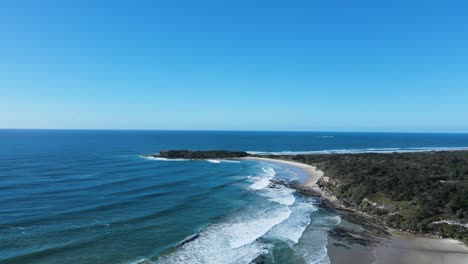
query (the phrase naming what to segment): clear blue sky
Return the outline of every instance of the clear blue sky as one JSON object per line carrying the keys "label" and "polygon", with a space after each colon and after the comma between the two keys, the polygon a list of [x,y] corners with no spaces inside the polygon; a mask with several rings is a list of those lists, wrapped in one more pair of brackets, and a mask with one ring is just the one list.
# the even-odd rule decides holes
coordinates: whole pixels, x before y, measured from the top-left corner
{"label": "clear blue sky", "polygon": [[407,1],[340,1],[326,0],[282,1],[222,0],[108,1],[38,1],[0,1],[0,128],[57,128],[281,130],[380,131],[468,132],[468,1]]}

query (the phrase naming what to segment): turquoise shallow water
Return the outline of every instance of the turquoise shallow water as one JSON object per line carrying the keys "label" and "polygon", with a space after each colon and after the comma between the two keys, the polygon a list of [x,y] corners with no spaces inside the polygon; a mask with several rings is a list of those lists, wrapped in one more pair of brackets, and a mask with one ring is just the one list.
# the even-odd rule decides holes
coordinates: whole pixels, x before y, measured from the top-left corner
{"label": "turquoise shallow water", "polygon": [[365,133],[231,132],[119,131],[0,130],[0,263],[139,263],[248,263],[261,254],[267,263],[328,263],[326,249],[327,231],[339,222],[338,217],[317,207],[314,200],[301,197],[285,187],[269,188],[268,184],[272,178],[297,179],[303,177],[300,171],[290,167],[254,161],[165,161],[143,158],[142,154],[154,153],[162,149],[226,149],[265,152],[299,152],[374,151],[440,149],[468,147],[468,134],[389,134]]}

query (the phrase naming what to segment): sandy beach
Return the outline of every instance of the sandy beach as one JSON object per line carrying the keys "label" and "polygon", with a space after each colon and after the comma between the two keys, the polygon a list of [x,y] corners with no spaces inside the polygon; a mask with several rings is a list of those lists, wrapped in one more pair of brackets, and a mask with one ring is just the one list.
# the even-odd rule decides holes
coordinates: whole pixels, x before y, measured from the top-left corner
{"label": "sandy beach", "polygon": [[319,194],[321,198],[332,204],[334,208],[342,208],[342,206],[338,199],[333,195],[326,192],[319,187],[317,183],[324,175],[322,171],[318,170],[316,167],[301,163],[298,162],[282,160],[266,158],[258,157],[249,157],[245,159],[259,160],[276,163],[284,164],[288,165],[293,166],[302,170],[307,176],[306,180],[302,183],[304,187],[311,190],[315,193]]}
{"label": "sandy beach", "polygon": [[[261,160],[276,163],[284,164],[297,167],[306,173],[307,179],[303,182],[303,186],[311,190],[315,193],[320,194],[321,198],[330,203],[342,216],[342,221],[337,229],[347,234],[348,237],[330,234],[327,248],[331,263],[370,263],[395,264],[393,263],[424,264],[428,263],[435,264],[464,264],[468,263],[468,247],[458,240],[452,239],[440,239],[424,237],[401,232],[383,227],[378,227],[386,231],[385,234],[368,229],[366,225],[362,224],[352,216],[355,212],[349,210],[345,210],[336,197],[323,191],[317,184],[318,180],[324,176],[322,171],[313,166],[297,162],[274,159],[254,157],[250,157],[246,159]],[[359,238],[367,236],[372,243],[360,243]],[[362,220],[363,215],[359,214]]]}

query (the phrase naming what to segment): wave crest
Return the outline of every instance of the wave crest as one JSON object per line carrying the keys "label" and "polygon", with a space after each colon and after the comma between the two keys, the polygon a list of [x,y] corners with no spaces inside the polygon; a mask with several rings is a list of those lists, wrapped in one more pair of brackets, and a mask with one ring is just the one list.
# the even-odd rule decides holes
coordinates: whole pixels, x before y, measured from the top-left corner
{"label": "wave crest", "polygon": [[312,154],[342,154],[365,153],[391,153],[398,152],[396,153],[416,152],[439,151],[467,150],[468,150],[468,147],[415,147],[413,148],[376,148],[354,149],[338,149],[324,150],[302,151],[248,151],[249,154],[258,155],[289,155]]}

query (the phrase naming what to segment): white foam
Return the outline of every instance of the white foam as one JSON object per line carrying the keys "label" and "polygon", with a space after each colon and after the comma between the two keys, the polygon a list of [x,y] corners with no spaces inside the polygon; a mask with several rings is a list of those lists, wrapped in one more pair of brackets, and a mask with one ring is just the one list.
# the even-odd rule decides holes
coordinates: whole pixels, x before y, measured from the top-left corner
{"label": "white foam", "polygon": [[271,167],[263,167],[262,169],[263,173],[257,177],[251,177],[250,179],[256,180],[254,181],[256,182],[249,186],[249,188],[256,190],[260,190],[265,188],[271,183],[271,179],[273,179],[274,178],[276,174],[275,170]]}
{"label": "white foam", "polygon": [[291,246],[297,244],[303,233],[311,221],[311,213],[317,210],[317,207],[313,204],[305,202],[301,202],[291,208],[292,212],[291,216],[286,220],[273,228],[267,233],[266,237],[286,241]]}
{"label": "white foam", "polygon": [[276,171],[271,167],[262,167],[262,171],[263,171],[265,176],[267,177],[271,177],[272,178],[276,175]]}
{"label": "white foam", "polygon": [[221,162],[230,163],[242,163],[240,161],[236,160],[220,160]]}
{"label": "white foam", "polygon": [[[140,155],[140,157],[145,159],[157,161],[189,161],[192,159],[186,159],[178,158],[170,159],[162,157],[157,157]],[[223,160],[211,159],[207,159],[206,161],[211,163],[218,164],[222,162],[225,163],[241,163],[240,161],[234,160]]]}
{"label": "white foam", "polygon": [[291,210],[285,206],[265,211],[256,216],[245,215],[225,223],[213,225],[202,231],[198,238],[185,244],[180,248],[173,252],[158,259],[157,263],[248,263],[261,254],[268,252],[268,246],[256,241],[260,237],[264,235],[273,227],[288,219],[291,214]]}
{"label": "white foam", "polygon": [[328,235],[328,231],[333,228],[341,222],[340,216],[322,216],[316,219],[309,226],[302,236],[299,243],[294,247],[295,251],[298,255],[302,255],[304,259],[306,264],[329,264],[330,260],[327,254]]}
{"label": "white foam", "polygon": [[266,188],[261,192],[258,193],[263,196],[268,198],[268,200],[284,205],[290,205],[294,204],[295,200],[296,200],[293,194],[296,191],[293,189],[291,189],[281,185],[279,185],[273,188]]}
{"label": "white foam", "polygon": [[160,157],[144,156],[139,156],[141,157],[149,160],[160,161],[190,161],[187,159],[171,159]]}
{"label": "white foam", "polygon": [[276,171],[271,167],[262,167],[262,173],[257,176],[248,177],[249,180],[255,182],[248,187],[259,192],[256,193],[266,198],[269,200],[277,203],[283,205],[291,205],[295,203],[295,198],[293,194],[295,190],[286,187],[282,185],[271,186],[271,180],[276,176]]}
{"label": "white foam", "polygon": [[311,154],[341,154],[364,153],[395,153],[393,152],[401,153],[416,152],[439,151],[467,150],[468,150],[468,147],[416,147],[412,148],[377,148],[355,149],[337,149],[325,150],[303,151],[279,151],[275,152],[261,151],[248,151],[248,153],[256,155],[288,155]]}
{"label": "white foam", "polygon": [[[261,172],[253,176],[247,176],[248,181],[252,183],[249,188],[255,190],[254,194],[262,196],[273,203],[261,203],[257,206],[243,210],[236,216],[231,217],[224,222],[211,225],[202,231],[192,240],[186,239],[172,250],[162,255],[154,262],[148,259],[140,260],[139,264],[158,263],[217,263],[249,263],[257,257],[263,254],[267,254],[274,245],[267,241],[271,239],[277,239],[285,242],[299,255],[303,257],[306,263],[329,263],[326,246],[328,231],[340,218],[321,219],[313,221],[315,226],[308,232],[312,220],[310,215],[318,209],[311,199],[304,202],[304,198],[294,196],[294,190],[281,185],[271,184],[271,180],[276,176],[276,171],[267,164],[262,164]],[[303,243],[303,236],[307,236],[306,243]],[[218,163],[224,160],[214,160]]]}
{"label": "white foam", "polygon": [[328,233],[323,231],[312,231],[310,235],[316,239],[316,244],[311,246],[308,248],[304,248],[296,249],[296,253],[297,253],[303,256],[305,263],[310,264],[331,264],[328,254],[327,247],[328,241],[327,237]]}
{"label": "white foam", "polygon": [[240,161],[232,160],[221,160],[207,159],[209,160],[205,160],[211,163],[217,163],[215,164],[222,163],[240,163]]}
{"label": "white foam", "polygon": [[230,245],[235,248],[251,243],[268,232],[271,228],[289,218],[291,214],[291,210],[286,207],[278,207],[280,208],[271,209],[266,211],[259,217],[236,223],[224,226],[224,231],[232,235],[229,235]]}
{"label": "white foam", "polygon": [[129,263],[131,264],[148,264],[155,263],[146,258],[142,258],[135,261]]}
{"label": "white foam", "polygon": [[260,190],[268,186],[270,183],[271,178],[261,178],[257,180],[258,181],[249,186],[249,188],[256,190]]}

